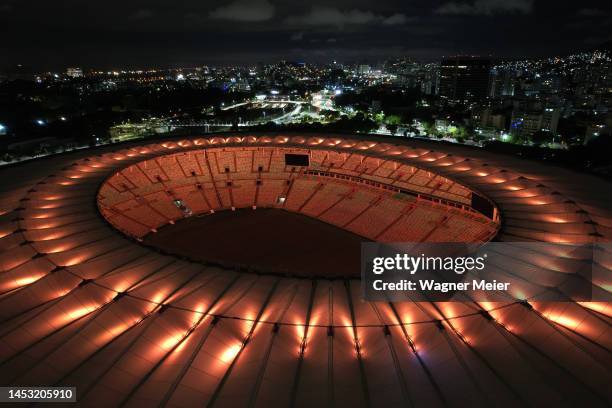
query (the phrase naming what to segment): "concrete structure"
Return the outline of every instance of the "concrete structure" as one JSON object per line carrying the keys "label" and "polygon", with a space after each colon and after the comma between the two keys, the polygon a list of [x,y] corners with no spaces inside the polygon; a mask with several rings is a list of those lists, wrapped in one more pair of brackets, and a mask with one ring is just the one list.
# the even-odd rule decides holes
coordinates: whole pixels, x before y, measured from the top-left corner
{"label": "concrete structure", "polygon": [[[226,134],[207,138],[197,137],[116,145],[55,156],[2,169],[0,203],[0,382],[4,384],[76,386],[82,406],[379,406],[383,407],[488,405],[493,406],[610,406],[611,303],[607,302],[509,300],[505,302],[361,302],[359,278],[329,279],[257,274],[227,266],[193,262],[149,249],[134,239],[138,234],[118,231],[127,215],[134,226],[151,217],[163,223],[184,215],[186,205],[206,211],[204,196],[217,201],[217,208],[251,205],[252,191],[268,183],[262,202],[283,204],[325,220],[321,208],[341,198],[345,209],[367,202],[371,222],[359,223],[366,230],[384,228],[376,237],[392,232],[391,226],[414,214],[407,208],[399,213],[386,211],[391,199],[352,202],[349,196],[333,195],[343,186],[351,190],[367,179],[354,193],[382,194],[396,187],[421,193],[461,222],[472,210],[459,206],[452,212],[445,207],[476,191],[492,200],[501,213],[489,225],[500,229],[495,240],[511,242],[609,242],[612,237],[612,187],[596,177],[461,146],[371,136]],[[544,292],[563,293],[561,283],[581,264],[600,272],[591,279],[593,291],[610,290],[610,253],[603,251],[595,264],[587,264],[579,254],[535,253],[535,261],[510,259],[513,273],[535,273]],[[299,171],[280,165],[273,155],[288,150],[309,151],[314,164]],[[274,201],[288,184],[274,183],[273,175],[291,178],[300,190]],[[432,220],[428,215],[396,231],[407,234],[429,226]],[[350,227],[350,211],[338,211]],[[179,206],[168,192],[182,195]],[[311,206],[302,197],[317,195]],[[312,180],[330,186],[312,188]]]}
{"label": "concrete structure", "polygon": [[512,116],[510,130],[514,136],[527,138],[539,131],[549,132],[552,136],[556,135],[558,124],[560,117],[560,112],[558,109],[546,108],[542,111],[528,111],[514,110]]}

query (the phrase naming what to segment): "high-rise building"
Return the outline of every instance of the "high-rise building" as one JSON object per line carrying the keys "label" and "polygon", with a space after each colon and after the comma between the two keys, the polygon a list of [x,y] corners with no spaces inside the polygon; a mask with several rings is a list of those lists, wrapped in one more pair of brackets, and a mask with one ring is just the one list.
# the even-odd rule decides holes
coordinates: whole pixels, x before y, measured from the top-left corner
{"label": "high-rise building", "polygon": [[436,64],[429,64],[425,66],[421,80],[421,90],[424,94],[429,95],[437,95],[439,90],[439,66]]}
{"label": "high-rise building", "polygon": [[518,137],[529,137],[539,131],[548,132],[552,135],[556,135],[558,124],[560,117],[560,112],[558,109],[550,108],[546,108],[542,111],[513,111],[512,116],[510,129],[511,133]]}
{"label": "high-rise building", "polygon": [[365,65],[359,65],[358,69],[358,73],[362,75],[369,74],[371,71],[371,67],[368,65],[367,65],[363,64]]}
{"label": "high-rise building", "polygon": [[74,78],[78,78],[83,77],[83,71],[81,68],[73,67],[71,68],[67,68],[66,71],[66,75],[69,77]]}
{"label": "high-rise building", "polygon": [[489,96],[494,98],[499,97],[510,96],[514,96],[515,92],[515,84],[516,80],[514,71],[495,69],[491,71],[489,90]]}
{"label": "high-rise building", "polygon": [[496,130],[501,130],[505,129],[506,125],[506,118],[504,114],[492,111],[492,109],[488,108],[480,111],[474,114],[472,118],[475,123],[479,126],[483,128],[492,128]]}
{"label": "high-rise building", "polygon": [[443,97],[452,100],[477,99],[483,99],[487,97],[489,87],[490,65],[490,61],[485,59],[465,57],[454,57],[443,59],[440,65],[440,73],[439,94]]}

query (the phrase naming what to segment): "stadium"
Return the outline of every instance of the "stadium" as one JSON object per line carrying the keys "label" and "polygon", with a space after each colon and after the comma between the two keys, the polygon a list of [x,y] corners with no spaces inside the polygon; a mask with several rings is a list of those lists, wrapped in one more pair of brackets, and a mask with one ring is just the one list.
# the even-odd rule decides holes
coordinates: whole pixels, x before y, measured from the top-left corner
{"label": "stadium", "polygon": [[[506,302],[364,302],[360,294],[359,242],[488,242],[563,243],[608,242],[612,239],[612,185],[597,177],[518,158],[455,145],[379,136],[276,134],[226,134],[213,136],[145,141],[94,148],[18,164],[2,170],[0,205],[0,383],[18,386],[76,386],[81,406],[304,406],[610,406],[611,310],[609,302],[510,300]],[[559,294],[561,282],[585,260],[571,254],[541,253],[525,259],[509,259],[507,267],[515,277],[537,270],[539,288]],[[590,283],[594,292],[609,293],[612,255],[603,253]]]}

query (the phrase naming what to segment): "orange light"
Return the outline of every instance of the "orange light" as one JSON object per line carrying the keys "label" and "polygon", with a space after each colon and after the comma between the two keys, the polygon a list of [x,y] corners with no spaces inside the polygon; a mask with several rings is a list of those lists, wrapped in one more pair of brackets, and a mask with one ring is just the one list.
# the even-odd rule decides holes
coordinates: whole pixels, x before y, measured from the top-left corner
{"label": "orange light", "polygon": [[304,337],[305,331],[305,326],[302,324],[299,323],[295,325],[296,334],[299,341],[302,341]]}
{"label": "orange light", "polygon": [[120,324],[104,331],[97,339],[100,343],[105,343],[113,338],[117,336],[126,330],[127,330],[128,326],[124,324]]}
{"label": "orange light", "polygon": [[40,278],[45,275],[39,275],[35,276],[32,276],[19,279],[15,280],[16,287],[19,287],[27,285],[32,283],[40,279]]}
{"label": "orange light", "polygon": [[40,209],[51,209],[59,207],[62,204],[56,203],[58,204],[48,204],[36,206],[35,208]]}
{"label": "orange light", "polygon": [[203,317],[204,313],[204,306],[203,304],[199,304],[196,308],[193,314],[192,319],[192,325],[196,325]]}
{"label": "orange light", "polygon": [[578,302],[580,305],[584,307],[598,312],[609,316],[611,315],[606,311],[609,305],[609,304],[605,303],[591,302]]}
{"label": "orange light", "polygon": [[58,325],[62,325],[80,318],[95,310],[98,307],[95,305],[88,306],[84,306],[79,308],[73,309],[67,312],[63,313],[55,319],[54,323]]}
{"label": "orange light", "polygon": [[169,350],[176,346],[180,341],[180,339],[179,337],[171,336],[162,342],[162,343],[161,347],[165,349],[165,350]]}
{"label": "orange light", "polygon": [[457,315],[457,311],[455,307],[453,307],[452,303],[448,303],[446,302],[440,304],[440,308],[443,309],[443,312],[446,317],[451,318],[455,317]]}
{"label": "orange light", "polygon": [[52,217],[52,214],[46,213],[41,213],[43,214],[38,214],[30,216],[30,218],[37,219],[44,219]]}
{"label": "orange light", "polygon": [[68,316],[73,319],[76,319],[83,316],[92,311],[95,310],[95,307],[81,307],[83,308],[75,309],[73,310],[68,313]]}
{"label": "orange light", "polygon": [[566,223],[569,222],[565,219],[560,217],[554,216],[548,216],[544,219],[547,221],[553,223]]}
{"label": "orange light", "polygon": [[70,249],[69,245],[60,245],[46,251],[45,253],[50,254],[62,252],[66,251]]}
{"label": "orange light", "polygon": [[9,281],[1,286],[2,290],[3,291],[7,291],[22,287],[37,281],[38,280],[44,276],[44,274],[33,276],[28,277],[20,278],[10,281]]}
{"label": "orange light", "polygon": [[151,300],[152,303],[155,303],[155,306],[160,305],[165,296],[165,292],[164,291],[160,291],[155,294]]}
{"label": "orange light", "polygon": [[484,302],[479,302],[479,303],[483,308],[484,309],[488,311],[493,308],[490,302],[482,301]]}
{"label": "orange light", "polygon": [[576,329],[576,328],[579,324],[580,323],[576,320],[565,316],[553,316],[549,314],[545,314],[544,316],[548,319],[556,323],[571,329]]}
{"label": "orange light", "polygon": [[219,358],[220,358],[220,360],[226,363],[230,363],[237,355],[241,349],[241,345],[239,344],[235,344],[230,346],[224,350]]}
{"label": "orange light", "polygon": [[80,264],[87,259],[86,258],[85,256],[77,256],[79,257],[75,257],[67,261],[62,265],[60,266],[72,266]]}
{"label": "orange light", "polygon": [[244,314],[244,319],[242,323],[243,329],[245,333],[248,333],[252,328],[254,324],[256,324],[255,320],[256,314],[254,311],[250,310]]}

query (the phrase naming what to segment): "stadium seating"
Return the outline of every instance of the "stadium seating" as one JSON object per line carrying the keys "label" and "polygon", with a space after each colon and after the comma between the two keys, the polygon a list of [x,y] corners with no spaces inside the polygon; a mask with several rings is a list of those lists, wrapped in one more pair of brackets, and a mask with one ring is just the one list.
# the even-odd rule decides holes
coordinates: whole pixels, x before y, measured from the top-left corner
{"label": "stadium seating", "polygon": [[[392,161],[367,157],[357,153],[351,154],[320,150],[313,150],[310,155],[311,165],[307,168],[286,165],[284,154],[301,152],[293,149],[259,148],[211,148],[204,151],[191,151],[153,158],[130,166],[112,176],[99,190],[99,199],[110,222],[130,235],[141,237],[151,230],[184,217],[185,213],[175,205],[174,200],[181,200],[193,216],[215,210],[258,207],[273,207],[301,213],[349,230],[370,239],[388,242],[429,240],[446,241],[486,239],[497,231],[495,226],[475,216],[469,210],[457,208],[469,202],[470,190],[442,176]],[[428,200],[418,200],[419,194],[428,194]],[[438,199],[445,199],[455,203],[451,207]]]}

